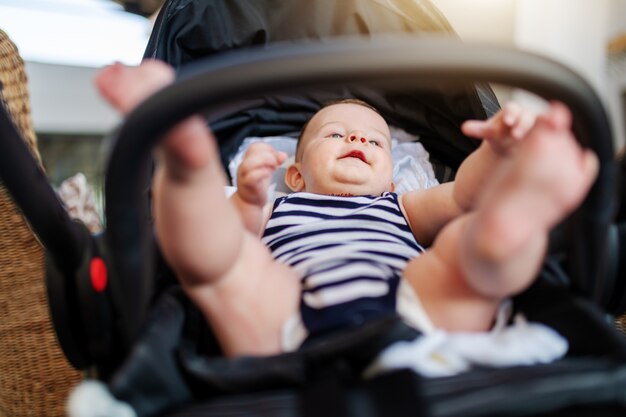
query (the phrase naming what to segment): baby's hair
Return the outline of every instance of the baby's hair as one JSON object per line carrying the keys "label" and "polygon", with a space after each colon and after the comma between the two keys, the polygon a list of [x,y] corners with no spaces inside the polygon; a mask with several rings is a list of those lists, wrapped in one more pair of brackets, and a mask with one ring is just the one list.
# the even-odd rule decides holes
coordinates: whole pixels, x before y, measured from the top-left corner
{"label": "baby's hair", "polygon": [[301,140],[310,122],[316,114],[324,108],[339,104],[354,104],[362,106],[367,108],[373,111],[382,116],[382,115],[378,109],[366,102],[362,100],[354,98],[347,98],[343,99],[338,99],[329,101],[325,103],[317,110],[315,114],[304,123],[301,130],[297,140],[296,152],[295,154],[297,157],[300,148]]}

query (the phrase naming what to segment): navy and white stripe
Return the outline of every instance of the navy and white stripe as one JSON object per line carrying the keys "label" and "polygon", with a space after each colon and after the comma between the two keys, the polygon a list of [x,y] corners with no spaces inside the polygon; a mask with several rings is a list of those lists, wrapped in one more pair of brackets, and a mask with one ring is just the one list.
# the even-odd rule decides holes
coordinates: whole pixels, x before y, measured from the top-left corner
{"label": "navy and white stripe", "polygon": [[416,241],[400,209],[397,194],[385,193],[379,197],[360,196],[356,197],[331,196],[308,193],[294,193],[277,200],[262,239],[277,260],[293,267],[302,278],[301,315],[308,332],[318,334],[338,328],[359,324],[374,316],[395,311],[395,294],[402,271],[408,261],[424,250]]}

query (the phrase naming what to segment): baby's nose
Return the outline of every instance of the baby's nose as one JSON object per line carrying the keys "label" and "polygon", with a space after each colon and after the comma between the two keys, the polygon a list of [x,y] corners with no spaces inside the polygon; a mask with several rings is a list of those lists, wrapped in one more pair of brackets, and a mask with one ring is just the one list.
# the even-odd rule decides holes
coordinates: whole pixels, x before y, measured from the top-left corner
{"label": "baby's nose", "polygon": [[347,136],[349,137],[348,138],[349,142],[360,142],[364,144],[367,144],[368,142],[365,136],[362,132],[354,132]]}

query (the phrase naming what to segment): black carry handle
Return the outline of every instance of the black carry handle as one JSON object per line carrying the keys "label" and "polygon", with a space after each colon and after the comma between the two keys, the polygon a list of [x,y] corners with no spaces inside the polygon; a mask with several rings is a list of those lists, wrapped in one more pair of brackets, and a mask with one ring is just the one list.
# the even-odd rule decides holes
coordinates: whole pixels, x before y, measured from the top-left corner
{"label": "black carry handle", "polygon": [[109,163],[106,180],[106,210],[108,225],[108,244],[116,269],[127,319],[127,333],[131,338],[140,327],[151,292],[152,278],[147,275],[145,261],[151,246],[151,234],[141,216],[146,210],[144,169],[149,163],[150,151],[166,130],[193,113],[206,108],[215,108],[230,101],[271,93],[328,85],[363,84],[426,87],[435,83],[453,84],[482,81],[517,86],[546,98],[560,100],[570,107],[574,116],[574,130],[583,145],[593,149],[602,163],[598,177],[582,207],[567,221],[569,273],[576,288],[597,300],[602,298],[607,229],[614,212],[614,180],[613,145],[609,123],[603,104],[587,82],[571,70],[556,62],[537,55],[501,47],[462,43],[457,40],[422,36],[389,37],[377,40],[350,39],[336,40],[332,44],[296,43],[229,53],[196,62],[185,68],[177,83],[157,93],[132,112],[120,130]]}
{"label": "black carry handle", "polygon": [[50,184],[45,174],[31,153],[4,105],[0,105],[0,178],[28,221],[31,227],[46,249],[59,269],[65,272],[74,272],[82,260],[82,248],[84,244],[84,236],[80,226],[71,219]]}
{"label": "black carry handle", "polygon": [[0,178],[36,235],[46,250],[46,283],[49,309],[58,340],[69,362],[78,369],[84,369],[96,361],[113,355],[116,346],[112,342],[113,334],[116,330],[113,312],[114,305],[108,291],[94,291],[90,267],[96,241],[84,225],[72,220],[50,184],[44,172],[28,148],[4,106],[0,104]]}

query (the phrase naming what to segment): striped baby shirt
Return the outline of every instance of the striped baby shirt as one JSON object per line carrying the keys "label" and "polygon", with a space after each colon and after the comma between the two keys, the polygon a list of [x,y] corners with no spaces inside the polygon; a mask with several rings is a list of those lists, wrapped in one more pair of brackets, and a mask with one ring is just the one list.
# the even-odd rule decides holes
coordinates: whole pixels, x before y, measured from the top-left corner
{"label": "striped baby shirt", "polygon": [[321,335],[335,330],[358,325],[368,320],[395,311],[396,307],[396,293],[402,272],[407,262],[425,250],[416,241],[401,211],[397,194],[387,192],[379,196],[342,197],[299,192],[277,199],[263,236],[262,240],[270,249],[275,259],[292,267],[301,276],[302,290],[300,306],[301,319],[308,334]]}

